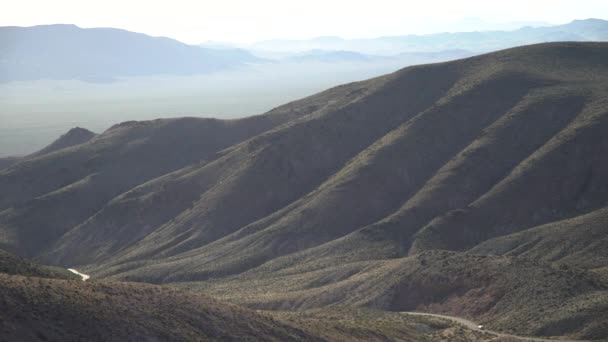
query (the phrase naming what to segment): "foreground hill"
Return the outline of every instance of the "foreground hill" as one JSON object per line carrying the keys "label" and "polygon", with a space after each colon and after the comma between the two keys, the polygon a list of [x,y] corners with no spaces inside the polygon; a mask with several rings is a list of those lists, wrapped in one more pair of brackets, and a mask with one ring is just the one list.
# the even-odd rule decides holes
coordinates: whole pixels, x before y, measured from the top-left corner
{"label": "foreground hill", "polygon": [[164,37],[151,37],[146,35],[113,28],[93,28],[85,29],[72,25],[43,25],[28,27],[0,27],[0,71],[0,82],[23,80],[52,79],[78,79],[97,82],[103,82],[118,77],[170,74],[184,75],[204,73],[238,67],[259,60],[250,54],[242,52],[236,54],[234,50],[215,50],[189,45]]}
{"label": "foreground hill", "polygon": [[0,249],[0,273],[12,275],[18,275],[34,277],[65,279],[81,279],[80,277],[70,272],[64,268],[40,265],[19,257]]}
{"label": "foreground hill", "polygon": [[[492,330],[509,331],[522,336],[557,336],[568,335],[573,338],[594,339],[605,337],[608,331],[608,278],[579,268],[560,267],[528,258],[495,257],[443,251],[432,251],[397,259],[350,262],[340,257],[327,257],[296,262],[287,258],[279,258],[256,269],[236,276],[204,282],[178,283],[174,285],[192,290],[199,290],[219,298],[256,308],[275,310],[300,310],[337,305],[352,307],[369,307],[393,311],[413,311],[432,312],[473,319]],[[250,284],[255,284],[255,289],[250,288]]]}
{"label": "foreground hill", "polygon": [[[6,190],[0,198],[0,247],[57,265],[79,265],[97,278],[170,284],[212,294],[234,302],[267,309],[306,309],[336,305],[394,310],[422,310],[455,314],[482,321],[495,328],[527,335],[562,335],[590,339],[608,337],[608,298],[602,242],[608,233],[602,217],[608,202],[608,134],[608,43],[558,43],[526,46],[452,62],[411,67],[383,77],[341,86],[282,107],[262,116],[232,122],[186,119],[121,124],[80,145],[16,164],[0,172],[0,185]],[[559,245],[552,234],[566,234],[572,243]]]}
{"label": "foreground hill", "polygon": [[68,271],[32,263],[0,250],[0,340],[7,341],[86,340],[95,341],[151,340],[158,341],[189,340],[215,340],[316,341],[339,340],[361,341],[404,340],[446,340],[454,337],[464,340],[475,339],[483,335],[443,320],[366,310],[338,310],[275,314],[257,312],[214,300],[205,296],[173,288],[131,283],[94,281],[84,282]]}
{"label": "foreground hill", "polygon": [[[314,311],[298,313],[262,313],[221,302],[202,295],[167,287],[131,283],[109,282],[87,282],[37,278],[29,278],[0,274],[0,339],[10,341],[84,340],[93,341],[151,340],[155,341],[196,340],[247,341],[383,341],[391,340],[416,341],[470,341],[479,340],[485,335],[464,328],[444,320],[368,310],[346,310]],[[483,340],[491,341],[493,337],[489,336]]]}
{"label": "foreground hill", "polygon": [[233,340],[261,338],[278,341],[315,340],[314,336],[276,321],[269,317],[231,305],[222,304],[209,298],[173,289],[139,284],[69,281],[0,275],[0,299],[3,309],[0,315],[2,319],[0,336],[6,340],[20,341],[49,340],[168,340],[229,339]]}

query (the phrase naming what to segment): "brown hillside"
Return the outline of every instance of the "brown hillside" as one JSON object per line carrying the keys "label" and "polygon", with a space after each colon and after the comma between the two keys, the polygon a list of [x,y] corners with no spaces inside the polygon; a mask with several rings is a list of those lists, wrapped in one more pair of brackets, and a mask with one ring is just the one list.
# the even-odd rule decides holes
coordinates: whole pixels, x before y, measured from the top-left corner
{"label": "brown hillside", "polygon": [[480,244],[471,250],[471,253],[516,256],[523,256],[530,259],[546,261],[589,269],[602,268],[608,266],[608,209],[604,208],[584,215],[562,221],[554,222],[517,233],[492,239]]}
{"label": "brown hillside", "polygon": [[10,250],[19,250],[20,254],[34,256],[72,227],[95,213],[114,197],[148,180],[193,164],[204,164],[218,157],[220,150],[293,119],[303,117],[317,109],[341,105],[338,99],[328,105],[326,97],[349,99],[359,86],[341,87],[329,90],[312,99],[305,99],[279,107],[264,115],[229,121],[189,118],[158,120],[146,122],[126,122],[115,126],[84,144],[57,152],[23,160],[0,172],[0,187],[4,190],[0,200],[0,211],[7,209],[0,216],[0,246]]}
{"label": "brown hillside", "polygon": [[96,278],[172,284],[258,308],[295,310],[339,305],[397,310],[425,310],[461,315],[479,320],[496,329],[543,336],[564,335],[591,339],[608,338],[605,244],[607,233],[604,216],[608,201],[608,43],[553,43],[521,47],[451,62],[411,67],[371,80],[341,86],[286,105],[260,116],[232,121],[191,118],[122,123],[83,144],[23,161],[0,171],[0,241],[0,247],[56,265],[78,265]]}
{"label": "brown hillside", "polygon": [[150,340],[157,341],[193,340],[250,341],[372,341],[402,340],[431,341],[477,340],[482,334],[466,330],[448,321],[367,310],[348,310],[316,311],[297,313],[262,313],[217,301],[205,296],[173,288],[133,283],[70,281],[0,274],[0,340],[15,341],[81,340],[98,341]]}
{"label": "brown hillside", "polygon": [[3,250],[0,250],[0,273],[12,275],[18,275],[34,277],[65,279],[75,279],[79,280],[82,278],[64,268],[40,265],[7,252]]}

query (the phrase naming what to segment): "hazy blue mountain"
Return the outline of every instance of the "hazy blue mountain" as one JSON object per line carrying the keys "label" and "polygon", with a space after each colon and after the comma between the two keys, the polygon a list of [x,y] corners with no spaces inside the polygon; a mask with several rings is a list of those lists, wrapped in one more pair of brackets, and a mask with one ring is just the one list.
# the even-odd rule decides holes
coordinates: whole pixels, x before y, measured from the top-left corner
{"label": "hazy blue mountain", "polygon": [[551,26],[555,24],[553,24],[543,21],[519,21],[497,22],[490,22],[478,17],[469,17],[444,25],[450,27],[450,32],[488,31],[510,31],[519,29],[528,26],[534,27]]}
{"label": "hazy blue mountain", "polygon": [[363,62],[370,61],[377,58],[377,56],[373,56],[351,51],[336,51],[315,49],[290,56],[284,59],[285,61],[296,62],[325,62],[329,63],[344,62]]}
{"label": "hazy blue mountain", "polygon": [[408,52],[423,52],[461,49],[479,52],[486,52],[516,46],[543,42],[564,41],[608,41],[608,21],[597,19],[587,19],[585,20],[576,20],[568,24],[552,26],[532,27],[527,26],[516,30],[508,31],[501,30],[431,34],[427,35],[414,35],[388,36],[369,39],[344,39],[337,37],[319,37],[307,40],[271,40],[258,42],[251,46],[251,50],[263,54],[286,52],[297,53],[316,49],[327,50],[343,50],[375,55],[393,55]]}
{"label": "hazy blue mountain", "polygon": [[403,65],[422,64],[438,62],[468,57],[474,55],[474,52],[465,50],[449,50],[433,52],[406,52],[391,56],[372,55],[349,51],[345,51],[319,50],[317,49],[281,58],[281,62],[296,63],[301,65],[307,63],[318,63],[336,64],[343,63],[361,63],[381,65]]}
{"label": "hazy blue mountain", "polygon": [[[279,64],[284,67],[298,68],[303,70],[313,68],[331,68],[336,71],[346,68],[355,68],[355,74],[364,72],[363,70],[379,70],[391,71],[408,65],[434,63],[469,57],[475,55],[475,52],[460,49],[429,52],[408,52],[387,56],[361,53],[353,51],[339,50],[329,50],[315,49],[304,52],[274,56],[274,60],[279,63],[274,63],[276,68]],[[376,75],[370,74],[371,78]],[[308,72],[315,72],[314,69]]]}
{"label": "hazy blue mountain", "polygon": [[107,81],[114,77],[166,74],[179,75],[187,75],[204,73],[232,68],[248,63],[255,62],[257,58],[242,50],[215,50],[185,44],[170,38],[158,37],[111,28],[97,28],[85,29],[72,25],[44,25],[29,27],[0,27],[0,81],[48,79],[78,79]]}

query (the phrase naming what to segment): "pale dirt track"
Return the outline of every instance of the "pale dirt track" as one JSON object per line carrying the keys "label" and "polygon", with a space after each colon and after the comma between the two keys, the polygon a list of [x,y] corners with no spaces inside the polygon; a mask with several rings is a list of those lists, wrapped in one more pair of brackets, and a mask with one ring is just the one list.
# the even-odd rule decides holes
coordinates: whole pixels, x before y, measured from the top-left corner
{"label": "pale dirt track", "polygon": [[66,269],[69,271],[80,276],[82,279],[82,281],[85,281],[89,279],[90,277],[91,276],[78,272],[77,270],[73,269],[69,268],[71,269]]}
{"label": "pale dirt track", "polygon": [[411,315],[426,316],[439,318],[448,320],[459,323],[463,325],[472,330],[487,333],[494,335],[498,337],[507,337],[519,339],[523,341],[555,342],[557,341],[564,342],[587,342],[583,340],[554,339],[552,339],[533,337],[529,337],[513,335],[490,330],[482,329],[479,328],[479,324],[469,320],[463,318],[451,316],[435,314],[416,312],[402,312],[400,313]]}

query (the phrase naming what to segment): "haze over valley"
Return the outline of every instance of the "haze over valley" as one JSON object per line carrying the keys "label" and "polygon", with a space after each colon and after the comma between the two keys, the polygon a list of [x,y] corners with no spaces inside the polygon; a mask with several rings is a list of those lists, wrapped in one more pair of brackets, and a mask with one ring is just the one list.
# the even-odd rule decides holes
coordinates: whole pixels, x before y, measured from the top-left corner
{"label": "haze over valley", "polygon": [[[81,126],[100,133],[116,122],[157,118],[191,116],[229,119],[259,114],[285,103],[339,84],[366,79],[395,71],[405,66],[457,59],[512,46],[562,40],[592,41],[608,39],[608,22],[595,19],[575,21],[565,25],[526,27],[511,31],[491,31],[413,36],[408,35],[359,40],[324,37],[308,40],[263,41],[250,44],[213,44],[189,45],[167,38],[157,38],[116,29],[84,29],[71,25],[52,25],[27,28],[9,27],[0,28],[0,43],[5,47],[0,54],[0,157],[29,154],[45,146],[72,127]],[[77,51],[87,51],[86,56]]]}

